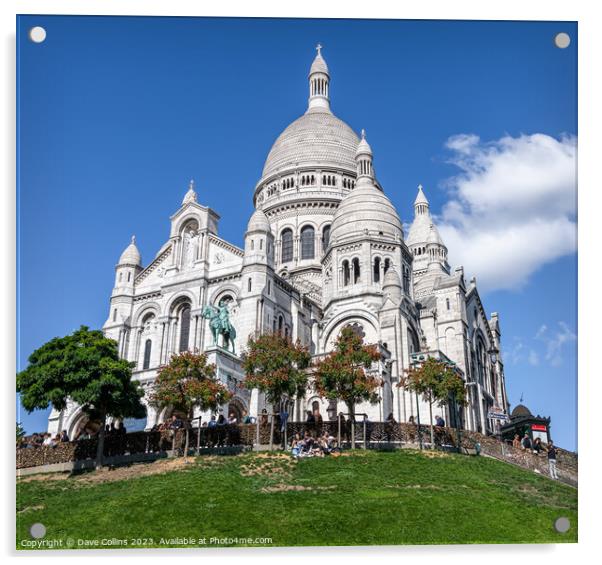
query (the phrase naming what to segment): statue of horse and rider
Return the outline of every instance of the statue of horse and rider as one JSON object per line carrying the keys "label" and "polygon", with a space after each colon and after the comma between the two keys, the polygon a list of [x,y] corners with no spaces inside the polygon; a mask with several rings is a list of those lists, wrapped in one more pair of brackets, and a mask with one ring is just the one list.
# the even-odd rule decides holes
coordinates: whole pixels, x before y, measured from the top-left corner
{"label": "statue of horse and rider", "polygon": [[202,317],[209,320],[209,324],[213,337],[213,345],[219,346],[219,336],[222,336],[222,347],[227,350],[231,349],[232,353],[235,353],[235,345],[236,331],[229,319],[229,311],[226,303],[220,301],[217,307],[210,305],[204,306],[201,313]]}

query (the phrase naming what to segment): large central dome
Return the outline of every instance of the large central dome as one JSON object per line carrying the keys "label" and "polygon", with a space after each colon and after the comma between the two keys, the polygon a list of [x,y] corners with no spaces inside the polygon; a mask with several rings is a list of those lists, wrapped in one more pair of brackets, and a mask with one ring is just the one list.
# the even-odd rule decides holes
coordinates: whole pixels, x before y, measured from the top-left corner
{"label": "large central dome", "polygon": [[317,109],[309,111],[289,125],[276,140],[269,153],[263,169],[263,178],[288,169],[307,166],[332,167],[349,171],[353,173],[356,167],[355,154],[359,141],[358,136],[347,124],[332,114],[330,110]]}

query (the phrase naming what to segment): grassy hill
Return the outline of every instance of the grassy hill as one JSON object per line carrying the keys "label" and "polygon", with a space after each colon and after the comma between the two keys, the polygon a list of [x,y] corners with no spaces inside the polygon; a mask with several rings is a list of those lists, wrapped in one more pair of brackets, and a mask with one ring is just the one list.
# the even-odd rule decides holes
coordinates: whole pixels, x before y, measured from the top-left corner
{"label": "grassy hill", "polygon": [[[190,461],[172,460],[108,471],[87,473],[75,476],[36,475],[17,481],[17,548],[23,549],[22,540],[31,540],[28,527],[38,521],[47,527],[46,539],[58,539],[63,547],[214,547],[218,545],[337,545],[577,542],[577,490],[524,470],[488,458],[406,450],[392,452],[357,451],[340,457],[314,458],[295,461],[285,454],[249,454],[227,457],[205,457]],[[563,535],[554,531],[553,522],[562,515],[570,519],[571,529]]]}

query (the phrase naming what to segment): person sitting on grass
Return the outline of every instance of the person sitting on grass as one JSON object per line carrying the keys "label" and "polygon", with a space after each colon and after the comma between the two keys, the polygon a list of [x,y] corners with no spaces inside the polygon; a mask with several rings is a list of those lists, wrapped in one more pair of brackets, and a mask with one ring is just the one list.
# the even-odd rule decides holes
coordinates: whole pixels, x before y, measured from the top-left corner
{"label": "person sitting on grass", "polygon": [[512,446],[517,449],[519,449],[521,446],[521,442],[519,434],[515,434],[514,438],[512,442]]}
{"label": "person sitting on grass", "polygon": [[536,438],[533,444],[533,453],[537,455],[539,455],[542,450],[543,450],[543,446],[540,437]]}
{"label": "person sitting on grass", "polygon": [[301,449],[301,445],[302,441],[299,433],[295,433],[295,434],[291,441],[291,453],[294,458],[298,457]]}

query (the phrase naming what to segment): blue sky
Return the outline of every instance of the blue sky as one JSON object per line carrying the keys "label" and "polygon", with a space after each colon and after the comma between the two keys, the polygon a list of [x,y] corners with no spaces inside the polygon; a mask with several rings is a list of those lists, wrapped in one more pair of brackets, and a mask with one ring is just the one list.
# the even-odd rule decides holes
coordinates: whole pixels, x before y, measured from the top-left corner
{"label": "blue sky", "polygon": [[[270,147],[279,133],[306,109],[308,69],[320,41],[331,72],[331,102],[334,113],[358,131],[365,128],[375,156],[376,174],[405,222],[411,222],[417,184],[423,184],[450,250],[450,258],[466,265],[467,277],[476,274],[487,313],[500,312],[508,392],[514,406],[522,395],[532,412],[552,416],[552,434],[558,444],[576,449],[576,270],[574,156],[576,129],[577,28],[575,23],[161,18],[25,16],[18,19],[18,262],[18,364],[24,369],[29,354],[48,339],[71,332],[82,323],[98,329],[106,319],[115,263],[134,233],[146,264],[168,237],[169,217],[178,207],[191,177],[196,181],[200,200],[221,214],[220,235],[240,246],[252,205],[252,193]],[[18,414],[29,432],[44,429],[46,413]],[[40,45],[27,40],[27,31],[34,25],[44,25],[48,38]],[[552,40],[559,31],[569,32],[573,41],[567,49],[557,49]]]}

